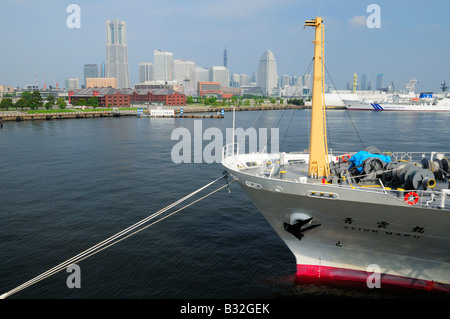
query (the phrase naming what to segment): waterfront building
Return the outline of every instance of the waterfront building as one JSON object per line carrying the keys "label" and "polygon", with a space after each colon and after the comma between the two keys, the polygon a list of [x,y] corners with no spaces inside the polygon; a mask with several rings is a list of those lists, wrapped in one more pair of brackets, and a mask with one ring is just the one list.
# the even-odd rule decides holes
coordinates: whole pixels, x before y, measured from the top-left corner
{"label": "waterfront building", "polygon": [[142,83],[150,81],[153,81],[154,77],[154,67],[153,63],[149,62],[143,62],[139,64],[139,82]]}
{"label": "waterfront building", "polygon": [[130,81],[127,52],[127,47],[126,22],[115,19],[113,20],[106,20],[106,68],[105,77],[110,78],[116,78],[118,88],[131,88]]}
{"label": "waterfront building", "polygon": [[139,105],[146,105],[150,104],[154,105],[177,106],[182,106],[186,104],[186,95],[171,89],[162,88],[160,89],[146,89],[134,90],[130,95],[130,99],[132,104]]}
{"label": "waterfront building", "polygon": [[98,65],[96,64],[84,64],[83,68],[84,74],[84,84],[87,88],[87,84],[86,79],[89,78],[98,78],[99,76]]}
{"label": "waterfront building", "polygon": [[117,88],[117,79],[115,78],[102,78],[96,77],[94,78],[87,78],[86,81],[86,88],[97,88],[95,87],[102,88]]}
{"label": "waterfront building", "polygon": [[222,87],[229,87],[229,80],[230,78],[229,71],[226,67],[220,66],[212,66],[209,70],[209,81],[212,82],[219,82]]}
{"label": "waterfront building", "polygon": [[77,91],[69,91],[69,102],[73,105],[77,105],[79,100],[82,99],[87,102],[92,97],[97,97],[99,103],[99,107],[129,107],[133,104],[142,105],[147,105],[152,104],[156,105],[179,106],[186,104],[186,96],[171,89],[164,88],[150,89],[125,89],[121,90],[113,88],[85,88]]}
{"label": "waterfront building", "polygon": [[98,102],[100,107],[129,107],[131,99],[129,94],[123,94],[114,88],[84,88],[77,91],[69,91],[69,103],[76,106],[81,98],[86,102],[92,97],[97,97]]}
{"label": "waterfront building", "polygon": [[260,59],[257,72],[256,81],[257,87],[260,87],[263,93],[263,95],[268,96],[272,95],[273,90],[277,87],[278,79],[276,63],[275,58],[273,54],[270,50],[266,50],[268,51],[264,52]]}
{"label": "waterfront building", "polygon": [[243,95],[243,89],[241,88],[236,88],[232,87],[226,88],[228,87],[222,87],[221,90],[222,94],[223,92],[222,98],[228,97],[227,98],[235,96],[239,96],[239,97]]}
{"label": "waterfront building", "polygon": [[160,50],[154,50],[154,81],[172,81],[173,77],[173,53],[169,52],[165,52]]}
{"label": "waterfront building", "polygon": [[221,87],[221,83],[219,82],[198,82],[198,95],[202,97],[205,96],[209,97],[210,96],[214,96],[218,97],[222,94]]}

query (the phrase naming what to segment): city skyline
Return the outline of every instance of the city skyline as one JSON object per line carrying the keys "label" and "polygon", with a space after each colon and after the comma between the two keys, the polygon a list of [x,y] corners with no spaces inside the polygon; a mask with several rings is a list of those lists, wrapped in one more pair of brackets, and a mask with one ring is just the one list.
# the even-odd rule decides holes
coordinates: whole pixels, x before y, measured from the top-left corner
{"label": "city skyline", "polygon": [[[429,1],[425,7],[417,1],[401,2],[378,1],[381,11],[381,28],[370,28],[365,24],[369,14],[366,9],[371,2],[357,1],[311,3],[307,1],[284,0],[277,2],[248,0],[202,1],[185,2],[172,0],[165,2],[131,0],[125,4],[118,1],[77,2],[81,9],[81,28],[67,28],[66,20],[70,14],[65,10],[71,2],[46,0],[38,3],[27,0],[17,1],[5,0],[2,12],[10,13],[0,19],[0,25],[5,32],[0,35],[0,40],[5,44],[0,56],[1,65],[0,84],[23,87],[28,84],[35,84],[35,75],[41,87],[45,78],[48,87],[56,82],[63,83],[66,78],[77,78],[83,83],[83,65],[93,63],[101,66],[106,56],[104,40],[105,20],[116,19],[127,22],[128,59],[131,86],[139,82],[139,63],[151,60],[153,51],[159,48],[174,53],[174,59],[184,59],[193,61],[200,67],[220,66],[224,64],[224,47],[227,51],[227,64],[230,74],[252,74],[256,72],[261,53],[271,49],[277,59],[278,75],[302,76],[313,56],[313,33],[303,29],[304,21],[318,15],[323,16],[325,23],[325,61],[327,69],[338,89],[345,89],[347,82],[354,73],[375,75],[383,72],[385,84],[393,82],[399,90],[412,78],[418,78],[417,88],[426,91],[438,91],[441,83],[447,80],[449,65],[447,57],[449,49],[448,38],[449,22],[445,15],[450,3],[443,1]],[[197,35],[195,30],[201,30],[202,37]],[[30,37],[31,28],[36,35]]]}

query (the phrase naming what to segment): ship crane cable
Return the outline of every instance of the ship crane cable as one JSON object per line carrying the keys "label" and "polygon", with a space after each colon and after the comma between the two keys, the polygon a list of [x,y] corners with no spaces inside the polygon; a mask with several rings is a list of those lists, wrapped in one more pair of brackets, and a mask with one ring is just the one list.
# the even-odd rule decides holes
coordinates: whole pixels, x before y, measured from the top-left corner
{"label": "ship crane cable", "polygon": [[[355,131],[355,132],[359,139],[364,150],[366,148],[361,137],[358,132],[354,123],[346,107],[346,113],[349,118],[350,121]],[[324,66],[324,67],[334,87],[336,88],[336,86],[334,83],[334,82],[325,65]],[[338,96],[342,103],[344,103],[340,95],[338,90],[336,90]]]}
{"label": "ship crane cable", "polygon": [[[70,265],[81,261],[96,254],[101,251],[118,243],[125,239],[130,237],[155,224],[177,213],[202,200],[227,187],[228,187],[238,180],[235,179],[231,181],[228,180],[228,174],[224,174],[215,180],[205,185],[191,193],[136,223],[116,234],[97,244],[77,255],[67,260],[39,275],[17,287],[7,292],[0,295],[0,299],[4,299],[18,292],[35,284],[40,281],[57,273],[66,268]],[[145,226],[141,226],[153,219],[197,194],[215,183],[222,179],[226,179],[226,184],[197,199],[169,214]]]}

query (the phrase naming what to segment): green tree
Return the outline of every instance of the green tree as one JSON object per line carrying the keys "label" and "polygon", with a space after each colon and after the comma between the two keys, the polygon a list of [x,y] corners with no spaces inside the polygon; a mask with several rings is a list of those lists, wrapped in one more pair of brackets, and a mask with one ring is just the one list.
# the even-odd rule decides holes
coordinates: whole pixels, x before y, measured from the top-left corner
{"label": "green tree", "polygon": [[45,107],[48,111],[50,109],[54,106],[55,102],[55,97],[52,95],[50,95],[46,97],[47,102],[45,103]]}
{"label": "green tree", "polygon": [[20,107],[22,110],[26,107],[27,109],[29,106],[29,101],[22,97],[23,98],[21,98],[17,101],[15,105],[17,109],[18,108]]}
{"label": "green tree", "polygon": [[97,97],[92,97],[88,99],[87,104],[88,106],[92,106],[93,108],[97,108],[99,104],[98,99]]}
{"label": "green tree", "polygon": [[192,96],[188,96],[186,100],[186,103],[189,104],[194,104],[194,100]]}
{"label": "green tree", "polygon": [[41,93],[37,91],[33,91],[31,95],[30,104],[30,108],[34,110],[34,109],[38,109],[43,106],[43,102],[42,98],[40,94]]}
{"label": "green tree", "polygon": [[77,106],[82,106],[86,105],[86,100],[82,98],[80,98],[77,102]]}
{"label": "green tree", "polygon": [[55,97],[52,95],[48,95],[46,99],[47,101],[51,103],[52,107],[55,103]]}
{"label": "green tree", "polygon": [[60,109],[65,109],[66,107],[66,103],[64,99],[64,98],[61,97],[57,99],[56,104],[59,108]]}
{"label": "green tree", "polygon": [[28,91],[25,91],[21,93],[22,98],[23,98],[28,101],[30,101],[32,97],[32,93]]}
{"label": "green tree", "polygon": [[5,98],[1,100],[0,104],[0,108],[9,109],[7,108],[13,107],[13,103],[11,98]]}

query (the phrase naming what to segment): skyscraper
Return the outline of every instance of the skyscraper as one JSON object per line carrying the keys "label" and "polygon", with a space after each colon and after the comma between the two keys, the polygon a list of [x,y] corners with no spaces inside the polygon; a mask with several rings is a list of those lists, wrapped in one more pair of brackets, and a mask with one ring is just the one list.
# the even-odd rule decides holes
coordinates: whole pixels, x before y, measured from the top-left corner
{"label": "skyscraper", "polygon": [[104,62],[101,64],[101,68],[100,72],[99,77],[105,78],[106,76],[106,62]]}
{"label": "skyscraper", "polygon": [[209,70],[206,68],[201,67],[197,66],[196,68],[195,66],[194,85],[194,89],[197,89],[198,85],[198,82],[209,82]]}
{"label": "skyscraper", "polygon": [[304,74],[304,76],[302,76],[302,85],[307,89],[311,89],[311,74]]}
{"label": "skyscraper", "polygon": [[128,63],[127,50],[126,27],[126,22],[115,19],[113,20],[106,20],[106,72],[105,76],[108,78],[116,78],[118,88],[131,88]]}
{"label": "skyscraper", "polygon": [[229,71],[226,67],[218,66],[212,66],[209,70],[209,80],[212,82],[219,82],[221,85],[221,87],[229,87],[229,80],[230,78]]}
{"label": "skyscraper", "polygon": [[368,79],[367,74],[363,74],[361,77],[361,90],[367,90]]}
{"label": "skyscraper", "polygon": [[160,50],[154,50],[154,81],[171,81],[173,78],[173,53],[169,52],[165,52]]}
{"label": "skyscraper", "polygon": [[258,87],[262,89],[264,95],[269,96],[272,94],[273,89],[277,87],[278,78],[275,58],[273,54],[270,50],[266,50],[261,57],[258,67],[257,73],[257,77],[256,82]]}
{"label": "skyscraper", "polygon": [[139,83],[143,83],[147,81],[151,81],[153,80],[154,74],[153,75],[154,70],[153,63],[149,62],[143,62],[139,64]]}
{"label": "skyscraper", "polygon": [[223,66],[227,68],[228,66],[227,67],[228,61],[227,54],[227,50],[225,47],[224,52],[224,64]]}
{"label": "skyscraper", "polygon": [[84,83],[86,87],[86,78],[95,78],[99,77],[98,66],[97,64],[84,64]]}
{"label": "skyscraper", "polygon": [[383,74],[378,74],[377,76],[376,85],[376,89],[379,90],[383,88]]}

